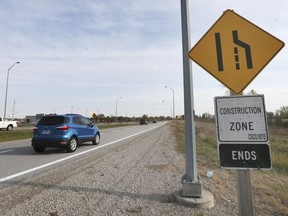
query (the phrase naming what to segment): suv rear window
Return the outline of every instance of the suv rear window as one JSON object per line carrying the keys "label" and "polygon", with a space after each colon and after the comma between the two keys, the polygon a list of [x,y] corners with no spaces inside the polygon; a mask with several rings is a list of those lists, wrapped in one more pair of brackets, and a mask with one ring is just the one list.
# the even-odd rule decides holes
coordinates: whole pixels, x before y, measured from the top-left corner
{"label": "suv rear window", "polygon": [[64,124],[69,122],[69,118],[62,116],[45,116],[43,117],[42,117],[38,123],[38,125],[55,125]]}

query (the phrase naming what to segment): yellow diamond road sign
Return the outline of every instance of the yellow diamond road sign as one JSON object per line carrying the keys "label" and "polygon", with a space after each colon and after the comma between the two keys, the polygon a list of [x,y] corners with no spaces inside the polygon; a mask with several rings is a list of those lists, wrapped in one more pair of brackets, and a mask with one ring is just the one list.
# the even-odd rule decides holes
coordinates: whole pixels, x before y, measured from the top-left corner
{"label": "yellow diamond road sign", "polygon": [[284,43],[267,32],[242,17],[231,10],[226,10],[223,14],[208,31],[190,51],[188,55],[193,60],[231,90],[236,93],[242,92],[247,86],[261,71],[278,52],[284,47]]}

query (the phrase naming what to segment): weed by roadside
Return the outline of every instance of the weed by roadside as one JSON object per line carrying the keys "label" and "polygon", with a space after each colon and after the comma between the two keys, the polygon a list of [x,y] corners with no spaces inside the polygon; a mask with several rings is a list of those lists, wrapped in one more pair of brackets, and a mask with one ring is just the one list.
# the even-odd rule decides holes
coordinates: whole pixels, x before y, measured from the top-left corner
{"label": "weed by roadside", "polygon": [[[270,143],[272,158],[272,170],[267,171],[257,170],[251,170],[251,180],[252,184],[254,208],[257,215],[288,215],[288,159],[288,143],[287,139],[288,129],[283,128],[279,129],[272,128],[269,130],[270,134]],[[215,198],[219,200],[224,199],[237,203],[236,179],[234,170],[224,170],[220,168],[218,158],[215,123],[211,122],[206,122],[196,121],[196,139],[197,143],[196,147],[198,168],[198,175],[207,180],[206,174],[208,170],[214,170],[214,176],[205,183],[208,188],[213,194]],[[184,139],[184,122],[179,121],[171,124],[172,129],[175,135],[177,143],[177,150],[180,154],[185,152]]]}

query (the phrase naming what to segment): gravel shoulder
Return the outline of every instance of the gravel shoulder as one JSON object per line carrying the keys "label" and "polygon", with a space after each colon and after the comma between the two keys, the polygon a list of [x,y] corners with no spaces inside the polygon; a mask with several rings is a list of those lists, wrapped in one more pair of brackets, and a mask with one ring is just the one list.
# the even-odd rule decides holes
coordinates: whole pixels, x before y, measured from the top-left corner
{"label": "gravel shoulder", "polygon": [[[213,215],[222,216],[239,214],[236,204],[233,200],[215,198],[215,207],[206,210],[190,208],[177,203],[174,198],[173,194],[181,189],[182,185],[180,180],[185,171],[185,162],[183,156],[175,150],[176,142],[171,132],[168,124],[124,142],[111,146],[106,147],[81,158],[33,177],[28,180],[12,180],[8,182],[4,182],[5,186],[0,189],[0,209],[1,215],[16,215],[23,216],[31,215],[35,216],[92,215],[200,215]],[[215,187],[208,179],[203,179],[203,187],[207,189]]]}

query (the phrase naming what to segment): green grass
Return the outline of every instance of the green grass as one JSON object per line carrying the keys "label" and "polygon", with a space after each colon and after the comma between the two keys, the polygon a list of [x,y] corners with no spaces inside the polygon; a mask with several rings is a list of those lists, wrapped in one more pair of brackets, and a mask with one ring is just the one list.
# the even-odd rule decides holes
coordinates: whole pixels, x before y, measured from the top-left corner
{"label": "green grass", "polygon": [[[274,168],[271,170],[277,174],[288,176],[288,140],[287,138],[288,130],[281,133],[278,133],[273,127],[270,131],[270,143],[272,162],[272,167]],[[200,129],[201,133],[200,136],[197,132],[197,121],[196,124],[196,140],[197,146],[196,144],[197,157],[204,158],[207,164],[213,165],[217,166],[218,162],[218,158],[217,143],[215,134],[211,136],[211,130],[203,128]],[[184,139],[184,123],[179,122],[177,123],[172,123],[171,127],[172,126],[177,143],[177,148],[178,152],[183,153],[185,152]]]}
{"label": "green grass", "polygon": [[4,130],[0,131],[0,142],[4,142],[17,140],[26,139],[30,139],[32,136],[32,129],[27,129],[23,130],[18,130],[6,131]]}
{"label": "green grass", "polygon": [[271,134],[270,141],[270,145],[272,157],[272,162],[273,170],[280,174],[282,174],[288,176],[288,159],[287,161],[288,155],[288,143],[287,138],[280,137],[282,136],[280,135],[275,135]]}
{"label": "green grass", "polygon": [[288,185],[287,185],[276,184],[272,186],[273,189],[278,192],[286,194],[288,197]]}
{"label": "green grass", "polygon": [[217,166],[218,164],[218,156],[216,140],[214,137],[205,137],[205,138],[197,136],[196,138],[197,142],[197,154],[199,154],[201,158],[205,158],[206,165],[207,164]]}
{"label": "green grass", "polygon": [[[216,166],[218,162],[216,138],[211,136],[207,136],[203,137],[196,134],[196,139],[197,147],[196,145],[197,156],[201,158],[205,158],[205,162],[208,164],[212,164]],[[184,154],[185,152],[185,148],[184,127],[183,123],[179,122],[176,122],[171,125],[173,129],[177,144],[176,148],[178,152]]]}
{"label": "green grass", "polygon": [[[137,125],[134,123],[120,123],[122,124],[117,123],[115,124],[102,124],[96,125],[100,128],[98,129],[103,129],[114,128],[128,126]],[[138,122],[137,123],[138,125]]]}
{"label": "green grass", "polygon": [[184,129],[183,125],[178,122],[171,124],[173,131],[174,135],[176,139],[177,144],[176,148],[178,152],[184,154],[185,150],[184,141]]}

